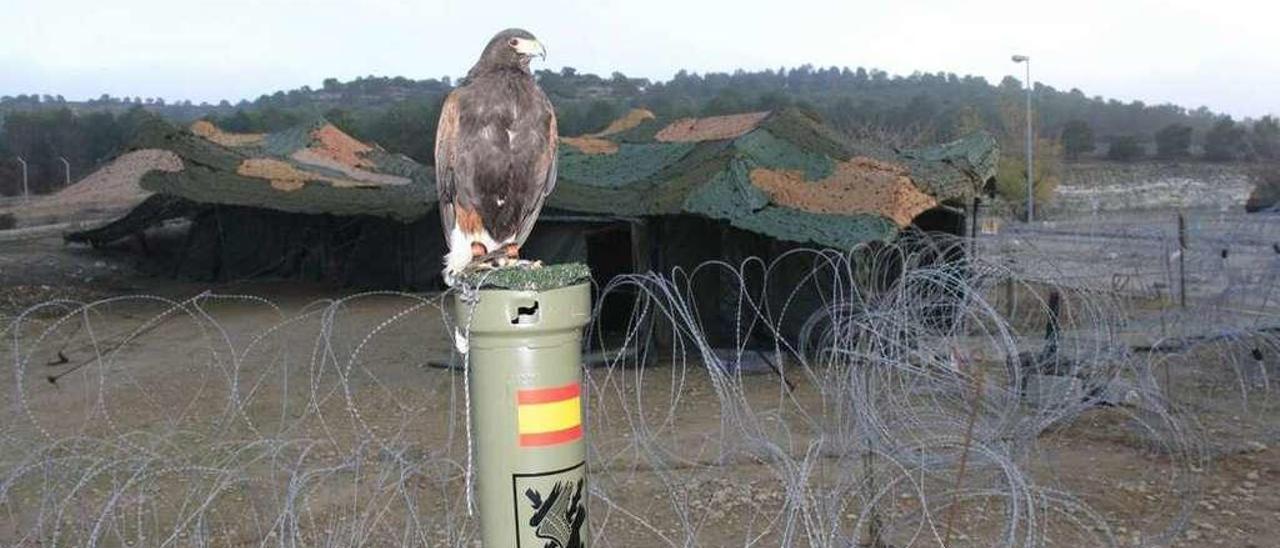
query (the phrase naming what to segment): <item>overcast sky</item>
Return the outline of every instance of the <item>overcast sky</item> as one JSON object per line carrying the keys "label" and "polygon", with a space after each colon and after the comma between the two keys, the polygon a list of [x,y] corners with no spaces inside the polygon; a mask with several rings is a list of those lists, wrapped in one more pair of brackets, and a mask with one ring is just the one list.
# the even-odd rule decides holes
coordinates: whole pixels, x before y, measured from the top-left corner
{"label": "overcast sky", "polygon": [[0,0],[0,96],[22,93],[60,94],[74,100],[106,94],[200,101],[235,100],[306,85],[318,87],[323,79],[378,75],[420,78],[463,75],[493,32],[514,25],[533,31],[549,49],[544,67],[574,66],[582,71],[666,79],[682,68],[697,72],[788,67],[804,64],[878,68],[897,74],[943,71],[984,76],[993,83],[1023,70],[1008,59],[1013,52],[1031,55],[1034,79],[1064,90],[1076,87],[1091,96],[1208,107],[1240,117],[1280,112],[1280,6],[1271,0],[1060,0],[1052,3],[1021,0],[938,0],[881,2],[789,0],[715,2],[696,0],[355,1],[307,0]]}

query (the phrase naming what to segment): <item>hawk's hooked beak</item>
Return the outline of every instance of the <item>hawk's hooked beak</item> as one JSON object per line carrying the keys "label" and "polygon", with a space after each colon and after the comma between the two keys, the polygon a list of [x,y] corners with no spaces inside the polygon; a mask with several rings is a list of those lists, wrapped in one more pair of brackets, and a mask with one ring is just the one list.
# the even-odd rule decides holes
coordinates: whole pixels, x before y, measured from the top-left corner
{"label": "hawk's hooked beak", "polygon": [[546,54],[545,47],[539,41],[531,39],[516,39],[516,44],[514,48],[519,55],[530,57],[537,56],[545,60]]}

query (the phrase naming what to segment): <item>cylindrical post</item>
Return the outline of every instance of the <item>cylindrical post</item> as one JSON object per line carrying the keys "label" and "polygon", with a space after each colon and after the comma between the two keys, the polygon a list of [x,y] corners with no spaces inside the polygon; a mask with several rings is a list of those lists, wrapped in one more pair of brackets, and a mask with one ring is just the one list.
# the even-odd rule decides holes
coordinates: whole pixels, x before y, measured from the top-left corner
{"label": "cylindrical post", "polygon": [[1031,78],[1030,58],[1025,58],[1027,79],[1026,102],[1026,144],[1027,166],[1027,220],[1030,224],[1034,220],[1034,184],[1033,180],[1034,166],[1032,113],[1032,98],[1033,86]]}
{"label": "cylindrical post", "polygon": [[587,479],[581,386],[581,333],[590,316],[590,285],[580,284],[542,291],[481,289],[474,304],[459,297],[454,300],[454,316],[467,336],[469,351],[471,418],[474,432],[478,505],[483,546],[490,548],[541,548],[545,546],[586,546]]}
{"label": "cylindrical post", "polygon": [[1178,257],[1179,279],[1179,296],[1180,308],[1186,309],[1187,296],[1186,287],[1185,254],[1187,250],[1186,222],[1183,214],[1180,210],[1177,215],[1179,248]]}
{"label": "cylindrical post", "polygon": [[1014,308],[1014,301],[1015,297],[1014,290],[1014,276],[1011,264],[1009,273],[1004,284],[1006,321],[1011,323],[1013,322]]}
{"label": "cylindrical post", "polygon": [[21,164],[22,172],[22,179],[24,202],[29,201],[28,172],[28,166],[26,161],[21,157],[17,157],[18,162]]}
{"label": "cylindrical post", "polygon": [[70,186],[71,182],[70,165],[69,161],[64,157],[59,157],[59,159],[64,165],[64,186]]}
{"label": "cylindrical post", "polygon": [[974,196],[971,203],[971,208],[969,234],[969,249],[971,261],[976,259],[978,248],[977,240],[979,221],[980,197]]}

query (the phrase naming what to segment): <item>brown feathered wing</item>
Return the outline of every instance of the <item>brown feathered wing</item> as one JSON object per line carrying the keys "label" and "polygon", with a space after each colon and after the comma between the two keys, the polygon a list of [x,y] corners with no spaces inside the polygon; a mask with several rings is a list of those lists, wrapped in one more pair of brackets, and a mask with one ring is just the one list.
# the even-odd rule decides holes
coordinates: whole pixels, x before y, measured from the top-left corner
{"label": "brown feathered wing", "polygon": [[[534,99],[540,113],[545,113],[546,119],[535,128],[528,127],[529,120],[485,119],[479,115],[463,112],[467,101],[484,101],[485,96],[467,97],[473,90],[460,88],[449,95],[444,103],[438,125],[435,147],[437,189],[443,230],[448,234],[458,220],[456,208],[460,206],[469,212],[476,212],[495,238],[513,235],[516,243],[523,244],[531,231],[546,198],[554,189],[557,173],[558,132],[554,111],[546,97],[538,90]],[[508,211],[493,211],[493,201],[486,201],[483,192],[529,192],[522,196],[498,196],[505,199],[517,198],[521,209],[513,215]],[[531,159],[506,141],[509,130],[513,131],[524,147],[535,146],[539,153]],[[510,111],[500,106],[484,105],[475,108],[481,112]],[[506,162],[520,164],[531,161],[533,165],[515,165],[510,170],[496,168]],[[537,142],[524,141],[525,132],[532,132]]]}

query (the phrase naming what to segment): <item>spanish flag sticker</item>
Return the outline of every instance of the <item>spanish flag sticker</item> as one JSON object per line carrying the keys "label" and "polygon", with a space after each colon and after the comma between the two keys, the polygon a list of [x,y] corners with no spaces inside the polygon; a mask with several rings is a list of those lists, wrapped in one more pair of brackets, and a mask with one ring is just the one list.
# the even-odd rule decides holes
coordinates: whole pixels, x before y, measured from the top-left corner
{"label": "spanish flag sticker", "polygon": [[521,389],[517,391],[519,447],[540,447],[557,445],[582,439],[580,388],[578,382],[558,387],[533,389]]}

